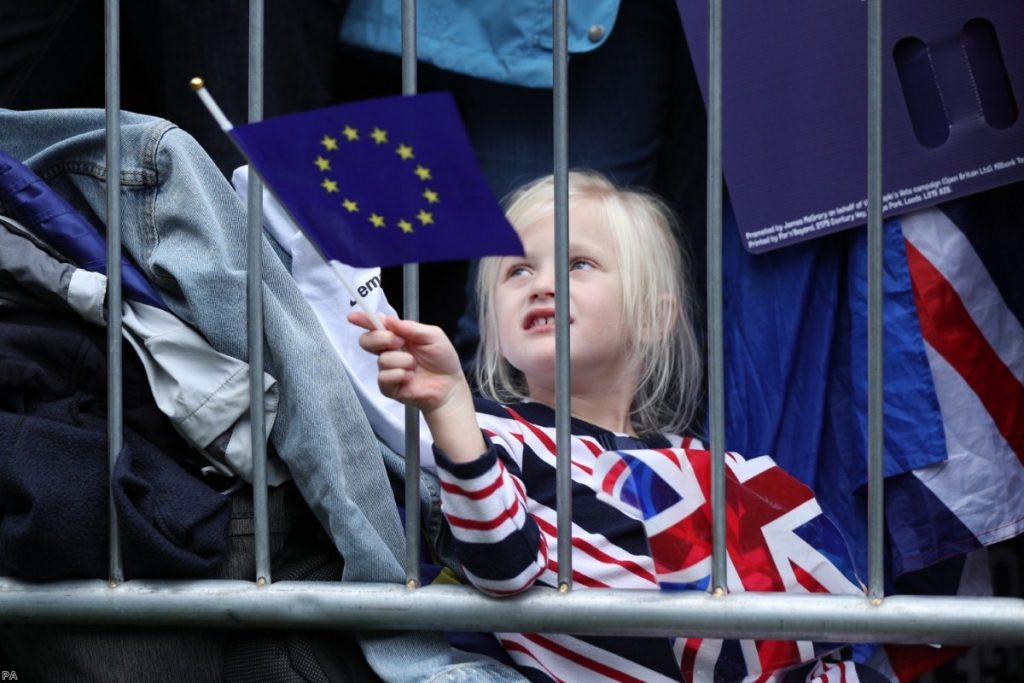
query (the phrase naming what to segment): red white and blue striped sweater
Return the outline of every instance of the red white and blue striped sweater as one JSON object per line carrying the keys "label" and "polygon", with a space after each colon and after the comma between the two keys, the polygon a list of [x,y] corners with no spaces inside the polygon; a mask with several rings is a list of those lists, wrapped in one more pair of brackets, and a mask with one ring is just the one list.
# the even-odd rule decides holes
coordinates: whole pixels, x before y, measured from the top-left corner
{"label": "red white and blue striped sweater", "polygon": [[[476,410],[489,450],[477,462],[454,464],[435,448],[442,489],[442,509],[454,535],[456,553],[470,581],[481,591],[498,596],[519,593],[535,583],[556,588],[558,577],[555,500],[555,442],[554,411],[545,405],[530,402],[506,406],[477,398]],[[615,433],[574,418],[571,422],[571,444],[573,492],[573,580],[576,588],[658,589],[643,525],[596,498],[592,474],[597,456],[608,450],[673,447],[700,447],[699,443],[676,436],[659,436],[643,440]],[[497,639],[524,673],[534,680],[597,681],[679,681],[679,659],[668,638],[588,637],[554,634],[498,633]]]}

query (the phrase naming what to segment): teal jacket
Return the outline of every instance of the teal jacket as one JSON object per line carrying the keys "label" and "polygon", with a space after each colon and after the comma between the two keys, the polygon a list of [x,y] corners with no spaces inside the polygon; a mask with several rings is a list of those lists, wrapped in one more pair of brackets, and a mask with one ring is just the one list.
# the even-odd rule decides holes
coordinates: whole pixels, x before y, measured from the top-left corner
{"label": "teal jacket", "polygon": [[[550,0],[420,0],[417,4],[417,53],[420,60],[438,67],[471,76],[521,86],[548,88],[552,87],[552,13]],[[401,50],[401,0],[351,0],[339,37],[346,44],[398,55]],[[588,0],[569,4],[568,48],[570,53],[583,53],[599,47],[610,36],[618,12],[619,0]]]}

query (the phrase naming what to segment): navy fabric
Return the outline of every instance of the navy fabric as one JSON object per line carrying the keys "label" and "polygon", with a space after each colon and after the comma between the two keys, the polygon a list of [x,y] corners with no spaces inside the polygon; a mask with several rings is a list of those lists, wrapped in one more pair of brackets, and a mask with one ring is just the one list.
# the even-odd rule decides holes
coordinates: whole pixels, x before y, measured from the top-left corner
{"label": "navy fabric", "polygon": [[[103,331],[52,312],[5,311],[0,318],[0,573],[37,580],[84,576],[106,579],[108,571],[108,539],[106,369]],[[191,473],[175,456],[189,460],[189,447],[175,434],[148,395],[144,374],[136,359],[125,354],[125,422],[123,446],[114,469],[113,496],[121,527],[125,577],[170,577],[200,575],[215,568],[225,556],[231,502]]]}

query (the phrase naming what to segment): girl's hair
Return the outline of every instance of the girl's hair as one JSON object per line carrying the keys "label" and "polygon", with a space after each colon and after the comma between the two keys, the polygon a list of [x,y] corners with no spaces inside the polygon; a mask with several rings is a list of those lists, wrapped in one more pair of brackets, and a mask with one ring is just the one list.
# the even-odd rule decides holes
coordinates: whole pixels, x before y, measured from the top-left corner
{"label": "girl's hair", "polygon": [[[693,300],[688,259],[673,233],[680,228],[667,204],[650,193],[617,187],[597,172],[573,171],[568,176],[570,212],[573,204],[588,200],[594,210],[603,211],[617,250],[622,276],[622,311],[628,351],[639,372],[631,413],[632,424],[639,434],[684,432],[694,417],[701,392],[701,357],[693,324]],[[494,312],[494,295],[498,279],[498,256],[482,259],[476,284],[479,307],[480,340],[474,370],[478,391],[498,402],[515,402],[528,398],[524,377],[506,361],[499,346],[497,321]],[[507,218],[517,230],[553,213],[554,176],[546,176],[517,189],[504,202]]]}

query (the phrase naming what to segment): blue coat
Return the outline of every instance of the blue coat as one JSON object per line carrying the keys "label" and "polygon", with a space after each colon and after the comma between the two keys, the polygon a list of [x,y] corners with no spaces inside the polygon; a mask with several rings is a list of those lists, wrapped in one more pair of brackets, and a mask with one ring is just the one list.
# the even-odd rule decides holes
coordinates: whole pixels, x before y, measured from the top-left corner
{"label": "blue coat", "polygon": [[[520,86],[551,88],[552,84],[552,14],[550,0],[420,0],[417,10],[417,58],[438,67],[474,77]],[[345,16],[341,31],[341,39],[344,43],[386,53],[401,54],[401,3],[396,0],[385,2],[378,0],[352,0]],[[618,12],[619,0],[588,0],[584,3],[569,3],[568,49],[570,53],[580,53],[592,50],[604,43],[613,29]]]}

